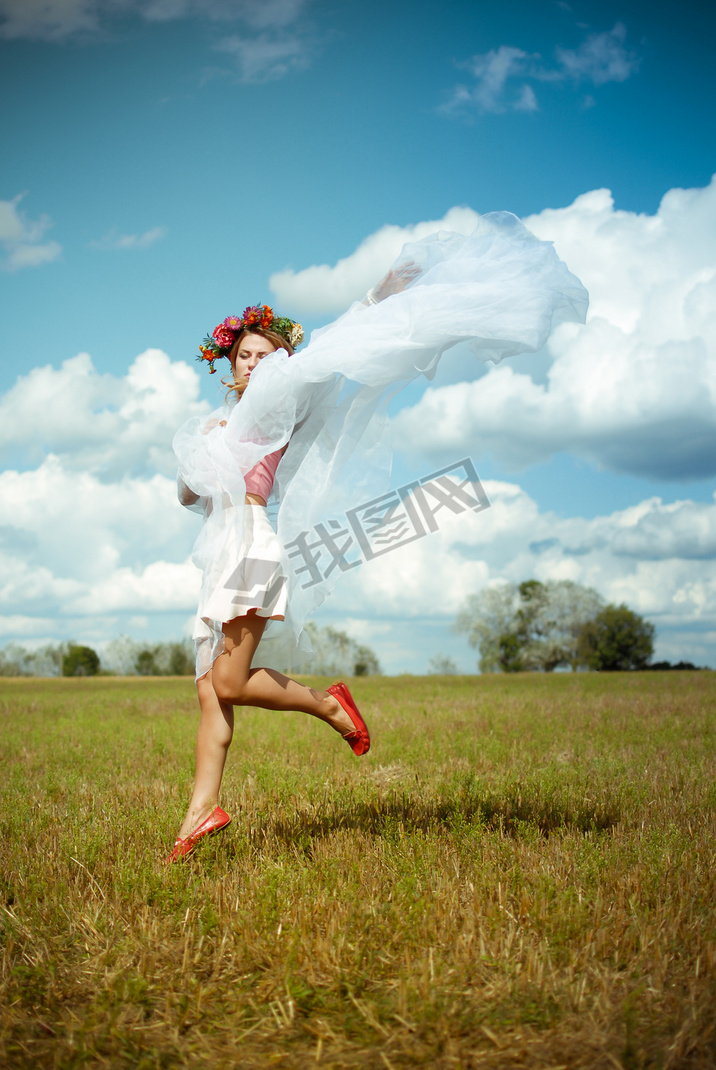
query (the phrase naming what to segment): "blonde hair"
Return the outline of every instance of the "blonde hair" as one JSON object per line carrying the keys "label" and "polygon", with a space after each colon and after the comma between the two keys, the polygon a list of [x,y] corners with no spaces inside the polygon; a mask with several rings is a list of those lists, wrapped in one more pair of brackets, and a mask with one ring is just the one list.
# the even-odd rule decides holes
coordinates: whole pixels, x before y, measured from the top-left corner
{"label": "blonde hair", "polygon": [[226,402],[238,402],[248,385],[247,379],[237,380],[235,376],[235,366],[236,356],[242,340],[246,334],[255,334],[264,338],[272,344],[275,350],[284,349],[290,355],[294,354],[294,349],[284,336],[269,329],[265,329],[255,326],[251,326],[243,329],[234,342],[229,353],[229,358],[233,375],[231,379],[227,378],[220,380],[227,388]]}

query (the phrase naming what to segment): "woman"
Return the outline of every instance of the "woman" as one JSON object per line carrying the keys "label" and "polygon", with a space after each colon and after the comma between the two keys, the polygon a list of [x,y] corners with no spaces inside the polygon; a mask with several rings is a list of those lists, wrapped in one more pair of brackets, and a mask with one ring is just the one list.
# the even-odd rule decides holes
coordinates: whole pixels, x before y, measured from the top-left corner
{"label": "woman", "polygon": [[[367,728],[344,683],[319,692],[262,665],[270,658],[263,634],[269,619],[289,621],[300,646],[305,618],[323,600],[340,573],[332,567],[307,584],[299,577],[313,562],[297,570],[290,565],[298,546],[308,555],[307,536],[317,525],[323,529],[357,503],[374,498],[388,487],[390,471],[387,407],[396,390],[421,374],[431,377],[444,350],[464,340],[483,359],[498,363],[503,357],[541,349],[554,325],[562,320],[584,321],[587,293],[556,255],[550,243],[540,242],[509,212],[483,216],[470,237],[442,232],[404,247],[397,264],[367,296],[331,325],[313,333],[309,346],[299,356],[291,356],[302,337],[301,326],[263,306],[249,307],[242,317],[228,317],[204,343],[200,354],[214,372],[214,360],[228,355],[233,375],[230,385],[233,407],[187,423],[175,437],[182,503],[203,513],[205,521],[192,558],[204,573],[194,636],[197,648],[197,684],[201,708],[194,793],[169,861],[183,859],[204,836],[227,826],[231,818],[216,804],[227,751],[232,737],[234,704],[306,712],[323,720],[346,739],[356,754],[365,754],[371,744]],[[280,503],[277,535],[272,531],[264,509],[275,476]]]}
{"label": "woman", "polygon": [[[196,754],[196,773],[192,797],[169,860],[174,863],[186,857],[203,837],[227,827],[231,818],[217,804],[227,751],[233,735],[234,705],[255,705],[266,709],[302,711],[322,719],[343,736],[357,755],[367,754],[370,744],[368,730],[345,684],[339,683],[325,691],[315,690],[270,669],[250,667],[268,620],[283,620],[287,601],[286,578],[282,573],[278,540],[269,523],[266,510],[274,473],[285,448],[268,455],[245,475],[244,541],[229,563],[238,565],[232,572],[233,583],[222,583],[220,594],[231,595],[222,626],[223,652],[214,657],[210,668],[197,678],[200,717]],[[263,358],[281,348],[293,355],[292,339],[298,339],[301,326],[274,316],[267,306],[262,306],[264,327],[236,321],[240,329],[228,352],[233,378],[228,391],[238,401],[247,387],[253,370]],[[224,322],[201,348],[203,358],[211,362],[224,354],[215,340],[230,341],[220,328],[235,334]],[[188,507],[196,506],[201,500],[179,476],[180,503]],[[226,426],[227,420],[209,420],[203,432]],[[230,606],[238,604],[247,611],[229,619]],[[199,648],[206,639],[199,621]]]}

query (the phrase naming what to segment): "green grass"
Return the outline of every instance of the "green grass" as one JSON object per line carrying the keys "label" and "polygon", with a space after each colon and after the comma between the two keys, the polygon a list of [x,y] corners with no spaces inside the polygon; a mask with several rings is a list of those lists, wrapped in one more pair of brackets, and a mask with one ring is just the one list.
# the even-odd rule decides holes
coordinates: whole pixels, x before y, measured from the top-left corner
{"label": "green grass", "polygon": [[716,1065],[716,675],[703,672],[462,678],[375,678],[351,684],[374,736],[371,754],[359,760],[326,726],[302,715],[240,709],[221,802],[235,819],[227,831],[203,844],[183,866],[164,865],[190,792],[197,713],[194,685],[178,678],[0,681],[0,1064],[9,1067],[376,1067],[510,1067],[698,1068]]}

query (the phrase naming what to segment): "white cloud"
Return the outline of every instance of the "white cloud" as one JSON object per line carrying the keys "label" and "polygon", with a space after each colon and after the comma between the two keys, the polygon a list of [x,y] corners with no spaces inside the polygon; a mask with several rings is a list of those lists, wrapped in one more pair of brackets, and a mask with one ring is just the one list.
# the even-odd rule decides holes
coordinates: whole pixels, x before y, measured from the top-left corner
{"label": "white cloud", "polygon": [[269,28],[280,29],[295,22],[308,5],[311,0],[136,0],[135,6],[141,11],[141,16],[149,21],[167,21],[191,17],[208,19],[219,22],[227,22],[239,19],[259,30]]}
{"label": "white cloud", "polygon": [[240,32],[215,41],[215,47],[235,56],[242,81],[254,83],[266,82],[307,67],[313,50],[311,25],[306,21],[306,11],[312,0],[169,0],[0,0],[0,37],[41,39],[50,41],[85,40],[108,34],[116,17],[132,15],[149,22],[166,22],[187,19],[240,28]]}
{"label": "white cloud", "polygon": [[562,325],[547,345],[552,361],[544,384],[505,365],[492,369],[478,381],[429,389],[415,407],[401,411],[395,419],[396,441],[435,460],[468,454],[474,457],[487,450],[512,469],[543,461],[559,451],[570,451],[611,470],[664,479],[702,478],[716,473],[716,178],[705,190],[670,190],[654,216],[615,210],[609,191],[599,190],[581,196],[567,209],[547,210],[524,221],[539,238],[554,241],[558,253],[587,286],[592,304],[586,326]]}
{"label": "white cloud", "polygon": [[31,38],[49,40],[61,40],[71,36],[95,33],[99,24],[99,0],[0,0],[0,17],[4,20],[0,25],[0,36],[8,38]]}
{"label": "white cloud", "polygon": [[597,87],[610,82],[623,82],[638,70],[639,60],[636,54],[625,46],[627,31],[623,24],[617,22],[612,31],[589,34],[576,50],[555,47],[555,63],[545,63],[539,53],[528,53],[519,48],[505,45],[474,56],[470,60],[459,65],[469,71],[475,81],[468,85],[460,84],[455,87],[449,100],[439,110],[448,113],[500,114],[509,111],[538,111],[539,106],[534,87],[528,83],[585,82]]}
{"label": "white cloud", "polygon": [[208,411],[208,404],[199,400],[199,377],[195,369],[184,362],[173,362],[161,350],[151,349],[137,357],[123,377],[97,373],[88,353],[68,359],[58,369],[49,365],[32,369],[0,398],[0,455],[11,462],[21,449],[24,463],[36,463],[48,453],[56,454],[69,469],[100,475],[105,480],[119,478],[126,474],[162,472],[170,476],[177,469],[171,445],[174,432],[184,418]]}
{"label": "white cloud", "polygon": [[[26,580],[18,578],[16,567],[23,563],[32,571],[43,566],[72,583],[97,582],[122,565],[140,570],[168,555],[183,560],[190,549],[190,533],[198,527],[178,504],[175,479],[157,474],[149,478],[125,478],[113,483],[102,482],[94,475],[69,469],[56,457],[50,456],[35,470],[23,472],[6,470],[0,474],[0,495],[3,501],[5,522],[0,529],[0,546],[5,560],[13,562],[7,573],[7,581],[22,586]],[[39,597],[43,597],[43,585],[38,584]]]}
{"label": "white cloud", "polygon": [[220,0],[0,0],[0,35],[9,38],[31,38],[55,41],[93,36],[107,27],[115,16],[131,14],[151,22],[163,22],[191,18],[216,22],[230,22],[239,20],[256,29],[283,28],[295,21],[307,4],[307,0]]}
{"label": "white cloud", "polygon": [[568,50],[557,47],[556,56],[563,75],[578,81],[590,81],[596,86],[611,82],[623,82],[638,70],[639,60],[635,53],[625,48],[626,30],[623,24],[617,23],[611,31],[590,34],[577,50]]}
{"label": "white cloud", "polygon": [[148,247],[166,236],[166,227],[158,226],[139,234],[118,234],[114,229],[97,242],[92,243],[95,247],[110,250],[122,250]]}
{"label": "white cloud", "polygon": [[9,636],[15,639],[42,636],[53,633],[55,626],[55,622],[52,618],[32,617],[19,615],[0,616],[0,636]]}
{"label": "white cloud", "polygon": [[188,415],[206,412],[209,405],[198,400],[198,373],[183,362],[172,363],[162,351],[148,350],[135,360],[124,376],[99,375],[85,353],[54,367],[34,368],[0,399],[0,446],[8,456],[18,455],[24,466],[36,462],[35,469],[0,471],[0,499],[3,503],[3,520],[0,526],[0,606],[7,636],[48,635],[48,620],[54,616],[56,629],[71,622],[74,633],[108,638],[117,628],[117,614],[135,618],[149,614],[188,613],[196,603],[200,576],[188,557],[200,523],[179,506],[176,493],[176,463],[170,447],[175,429]]}
{"label": "white cloud", "polygon": [[509,109],[520,110],[537,110],[537,104],[535,94],[528,85],[524,84],[511,93],[507,94],[507,84],[509,80],[521,77],[529,73],[533,62],[539,58],[520,49],[503,45],[484,54],[474,56],[466,66],[476,81],[476,86],[470,90],[463,86],[458,87],[450,108],[460,105],[471,104],[480,112],[500,113]]}
{"label": "white cloud", "polygon": [[303,70],[309,65],[310,56],[307,44],[302,38],[286,33],[258,33],[253,36],[232,35],[224,39],[216,45],[217,50],[231,54],[238,64],[241,82],[258,84],[279,79],[289,73]]}
{"label": "white cloud", "polygon": [[187,557],[198,527],[177,502],[175,480],[156,474],[150,478],[126,478],[108,485],[87,472],[70,471],[55,457],[49,457],[35,471],[0,473],[0,490],[6,522],[0,529],[0,611],[6,614],[4,634],[17,636],[48,633],[48,619],[73,617],[80,622],[91,618],[121,612],[134,614],[187,612],[196,604],[200,575]]}
{"label": "white cloud", "polygon": [[195,605],[198,599],[200,584],[200,573],[189,560],[179,563],[156,561],[139,572],[130,568],[119,568],[101,580],[90,585],[67,602],[67,611],[72,614],[89,615],[97,612],[98,607],[109,613],[138,610],[149,612],[165,613],[187,611]]}
{"label": "white cloud", "polygon": [[[566,579],[595,588],[610,602],[625,603],[654,622],[665,646],[657,656],[716,661],[716,643],[703,637],[716,626],[716,505],[681,501],[665,504],[657,497],[633,507],[594,519],[564,518],[540,511],[536,503],[515,484],[486,480],[485,487],[493,507],[476,515],[465,513],[444,518],[439,531],[346,574],[337,593],[343,614],[356,620],[369,619],[379,609],[380,617],[402,619],[410,629],[410,620],[442,617],[448,625],[467,595],[505,579],[517,582],[533,577],[541,580]],[[698,635],[698,655],[691,649]]]}
{"label": "white cloud", "polygon": [[404,227],[386,225],[365,239],[351,255],[338,261],[334,266],[323,264],[296,271],[288,269],[273,274],[268,282],[280,308],[300,310],[302,315],[318,315],[341,312],[355,300],[359,299],[379,280],[396,257],[405,243],[423,238],[442,229],[468,234],[474,230],[479,217],[471,208],[457,207],[449,210],[442,219],[422,222]]}
{"label": "white cloud", "polygon": [[18,209],[24,193],[9,201],[0,200],[0,246],[2,253],[0,260],[0,268],[7,271],[13,271],[28,267],[36,267],[56,259],[62,251],[59,242],[43,240],[45,232],[53,223],[45,214],[36,220],[30,220]]}
{"label": "white cloud", "polygon": [[514,109],[518,111],[525,111],[529,112],[539,110],[539,107],[536,95],[531,86],[525,84],[522,87],[514,103]]}

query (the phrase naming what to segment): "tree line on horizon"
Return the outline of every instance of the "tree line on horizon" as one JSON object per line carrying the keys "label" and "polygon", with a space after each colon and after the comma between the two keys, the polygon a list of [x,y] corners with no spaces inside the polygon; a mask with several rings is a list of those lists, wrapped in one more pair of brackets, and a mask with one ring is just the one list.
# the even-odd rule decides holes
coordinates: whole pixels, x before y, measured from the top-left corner
{"label": "tree line on horizon", "polygon": [[[690,662],[652,662],[655,626],[625,605],[608,604],[595,590],[567,580],[542,582],[532,579],[519,583],[503,583],[469,596],[457,615],[453,631],[467,634],[469,645],[479,649],[480,672],[552,672],[559,667],[597,671],[675,670],[699,668]],[[188,640],[150,644],[121,636],[109,642],[100,655],[93,648],[72,642],[48,644],[33,651],[13,642],[0,650],[0,676],[71,676],[98,675],[192,676],[195,664],[193,643]],[[303,653],[284,654],[283,670],[289,673],[344,676],[381,675],[379,659],[369,646],[361,644],[341,630],[310,623],[305,627],[313,648],[312,658]],[[429,660],[428,674],[453,675],[459,671],[452,657],[438,654]]]}
{"label": "tree line on horizon", "polygon": [[651,669],[696,669],[690,662],[651,662],[654,646],[655,626],[625,605],[608,603],[594,590],[567,580],[541,582],[531,578],[519,584],[507,583],[485,589],[468,597],[457,616],[454,631],[467,634],[469,645],[479,649],[479,667],[481,672],[553,671],[558,668],[584,669],[596,671],[629,671]]}
{"label": "tree line on horizon", "polygon": [[[151,644],[121,636],[107,644],[100,654],[91,647],[71,641],[45,645],[33,650],[13,642],[0,650],[0,676],[39,676],[43,677],[113,675],[168,676],[193,676],[195,671],[194,643],[189,639]],[[314,650],[313,658],[299,652],[282,667],[289,672],[355,676],[378,675],[382,672],[378,658],[371,648],[358,642],[340,630],[329,627],[320,627],[311,622],[306,629]]]}

